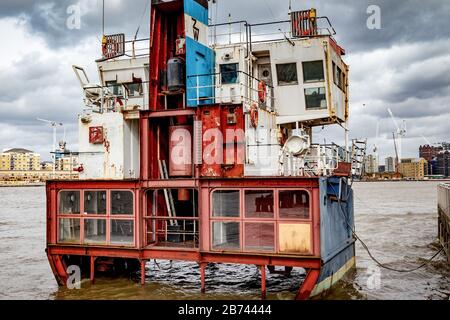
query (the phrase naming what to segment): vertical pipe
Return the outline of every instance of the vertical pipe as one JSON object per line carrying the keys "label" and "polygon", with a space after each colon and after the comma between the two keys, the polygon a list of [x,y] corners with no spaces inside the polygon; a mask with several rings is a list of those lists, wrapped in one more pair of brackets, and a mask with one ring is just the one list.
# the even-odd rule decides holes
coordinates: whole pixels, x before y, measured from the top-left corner
{"label": "vertical pipe", "polygon": [[200,267],[201,281],[201,292],[203,295],[206,291],[206,287],[205,274],[206,263],[200,263]]}
{"label": "vertical pipe", "polygon": [[146,262],[147,261],[143,260],[141,262],[141,285],[143,286],[145,285],[145,281],[146,269],[145,271]]}
{"label": "vertical pipe", "polygon": [[90,258],[90,280],[91,284],[94,284],[95,280],[95,260],[96,258],[92,256]]}
{"label": "vertical pipe", "polygon": [[266,267],[267,266],[264,265],[260,266],[261,278],[261,299],[264,300],[266,299]]}

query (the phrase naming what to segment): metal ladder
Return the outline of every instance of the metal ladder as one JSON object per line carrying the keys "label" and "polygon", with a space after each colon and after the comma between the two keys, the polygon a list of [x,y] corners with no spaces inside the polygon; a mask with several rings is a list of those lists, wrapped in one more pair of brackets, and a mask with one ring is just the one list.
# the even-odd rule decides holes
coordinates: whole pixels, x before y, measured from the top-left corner
{"label": "metal ladder", "polygon": [[352,174],[353,178],[357,178],[359,179],[364,175],[365,171],[365,165],[364,167],[365,162],[367,146],[367,139],[363,140],[354,139],[352,142],[351,163],[352,165]]}
{"label": "metal ladder", "polygon": [[[165,189],[163,190],[164,192],[165,200],[169,217],[175,217],[176,215],[175,207],[173,198],[172,193],[169,189]],[[166,162],[165,160],[158,160],[159,169],[161,177],[161,179],[165,180],[169,179]],[[174,220],[170,220],[170,224],[171,226],[178,225],[178,222]]]}

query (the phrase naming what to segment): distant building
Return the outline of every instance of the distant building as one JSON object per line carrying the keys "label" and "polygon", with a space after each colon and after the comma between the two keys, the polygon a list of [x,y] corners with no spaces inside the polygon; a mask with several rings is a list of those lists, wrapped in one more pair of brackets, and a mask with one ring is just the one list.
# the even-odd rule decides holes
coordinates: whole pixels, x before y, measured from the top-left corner
{"label": "distant building", "polygon": [[0,164],[1,170],[8,171],[39,171],[41,167],[40,166],[40,155],[29,150],[19,148],[15,148],[3,152],[0,156]]}
{"label": "distant building", "polygon": [[62,156],[56,159],[56,170],[63,171],[73,171],[78,165],[78,157],[73,155],[69,153],[68,155],[67,153]]}
{"label": "distant building", "polygon": [[378,162],[377,158],[373,155],[367,155],[365,159],[365,172],[366,174],[370,174],[377,173],[378,171]]}
{"label": "distant building", "polygon": [[7,153],[3,153],[1,154],[0,155],[0,171],[7,171],[11,170],[11,154]]}
{"label": "distant building", "polygon": [[425,145],[419,147],[419,157],[423,158],[428,161],[428,173],[431,175],[437,175],[437,163],[436,159],[439,153],[443,151],[444,151],[444,147],[442,145],[440,146],[435,146]]}
{"label": "distant building", "polygon": [[395,163],[395,159],[393,157],[389,157],[385,159],[385,172],[391,173],[396,172]]}
{"label": "distant building", "polygon": [[429,162],[433,159],[436,158],[438,154],[442,151],[443,151],[443,147],[441,146],[435,146],[425,145],[419,147],[419,157],[422,158],[423,158]]}
{"label": "distant building", "polygon": [[432,174],[439,175],[446,177],[450,177],[450,152],[448,151],[443,151],[437,155],[436,160],[436,168],[434,173]]}
{"label": "distant building", "polygon": [[425,159],[421,158],[417,159],[402,159],[400,164],[399,165],[399,172],[402,174],[404,178],[411,179],[420,180],[424,179],[425,176],[428,175],[428,163]]}

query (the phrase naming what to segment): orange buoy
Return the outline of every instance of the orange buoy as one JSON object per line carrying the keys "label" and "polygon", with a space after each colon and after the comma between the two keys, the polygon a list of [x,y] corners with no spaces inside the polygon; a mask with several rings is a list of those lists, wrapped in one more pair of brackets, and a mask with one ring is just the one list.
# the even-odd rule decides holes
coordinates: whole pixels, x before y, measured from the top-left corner
{"label": "orange buoy", "polygon": [[265,103],[266,102],[267,94],[267,87],[266,82],[262,80],[262,81],[259,82],[258,89],[258,96],[261,103]]}
{"label": "orange buoy", "polygon": [[252,127],[257,128],[259,120],[258,108],[256,104],[253,104],[250,109],[250,122],[252,126]]}

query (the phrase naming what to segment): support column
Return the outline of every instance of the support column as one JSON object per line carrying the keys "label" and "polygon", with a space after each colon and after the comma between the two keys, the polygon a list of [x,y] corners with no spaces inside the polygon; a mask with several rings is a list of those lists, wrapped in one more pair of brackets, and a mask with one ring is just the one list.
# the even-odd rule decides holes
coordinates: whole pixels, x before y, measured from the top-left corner
{"label": "support column", "polygon": [[261,276],[261,299],[264,300],[266,299],[266,267],[265,265],[258,267],[260,268]]}
{"label": "support column", "polygon": [[94,284],[95,280],[95,263],[96,257],[92,256],[90,258],[90,280],[91,284]]}
{"label": "support column", "polygon": [[310,269],[307,271],[307,275],[304,281],[300,287],[295,299],[296,300],[304,300],[308,299],[316,284],[320,274],[320,270],[318,269]]}
{"label": "support column", "polygon": [[205,271],[207,265],[206,263],[200,263],[200,267],[201,283],[201,292],[203,295],[206,291]]}
{"label": "support column", "polygon": [[146,264],[147,261],[145,260],[141,260],[141,285],[144,286],[145,284],[145,280],[146,272],[145,268]]}

